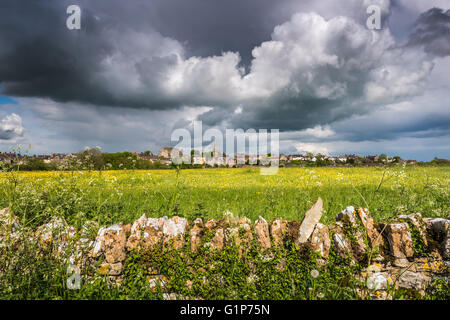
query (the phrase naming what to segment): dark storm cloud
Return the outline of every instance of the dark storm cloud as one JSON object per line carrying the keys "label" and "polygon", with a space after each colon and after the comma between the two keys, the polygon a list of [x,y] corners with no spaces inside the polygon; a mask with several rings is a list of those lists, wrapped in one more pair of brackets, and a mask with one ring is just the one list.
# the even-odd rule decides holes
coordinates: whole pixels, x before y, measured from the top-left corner
{"label": "dark storm cloud", "polygon": [[[61,102],[77,101],[90,104],[155,109],[166,109],[177,108],[183,105],[228,105],[234,102],[214,97],[203,97],[202,92],[165,93],[161,85],[166,80],[167,72],[173,65],[177,55],[183,59],[193,56],[209,57],[218,56],[227,51],[237,52],[241,58],[236,61],[236,66],[249,66],[252,60],[252,49],[264,41],[270,40],[273,28],[289,19],[293,12],[314,10],[326,15],[327,11],[335,11],[340,14],[348,13],[358,17],[362,22],[365,17],[364,7],[351,1],[336,6],[332,0],[318,6],[315,1],[231,0],[154,0],[150,1],[136,0],[125,3],[118,0],[91,1],[45,0],[40,1],[4,0],[0,5],[0,60],[9,62],[0,64],[0,83],[4,85],[4,93],[17,96],[34,97],[48,97]],[[82,9],[82,31],[70,31],[65,27],[66,9],[69,4],[79,4]],[[163,37],[174,38],[181,48],[163,50],[167,45]],[[154,42],[153,48],[135,46],[137,42]],[[148,36],[129,44],[128,39],[136,38],[143,34]],[[113,75],[107,69],[113,70],[120,63],[122,68]],[[134,73],[132,80],[124,75]],[[162,52],[152,53],[159,46]],[[140,87],[129,84],[139,82]],[[111,57],[111,66],[106,64]]]}
{"label": "dark storm cloud", "polygon": [[439,56],[445,56],[450,55],[450,10],[445,10],[438,8],[433,8],[420,15],[415,24],[414,30],[410,36],[408,43],[409,46],[422,46],[426,52]]}
{"label": "dark storm cloud", "polygon": [[[244,64],[248,64],[251,59],[251,50],[260,43],[269,39],[274,26],[288,19],[289,15],[275,15],[274,10],[279,1],[267,0],[229,0],[225,1],[221,0],[154,0],[150,1],[138,1],[138,10],[142,10],[141,14],[128,8],[128,14],[139,17],[149,26],[164,35],[178,40],[184,44],[189,56],[195,55],[205,57],[219,54],[226,51],[240,52]],[[123,6],[123,1],[115,1],[113,5],[120,11]]]}
{"label": "dark storm cloud", "polygon": [[[66,8],[75,1],[29,1],[5,0],[0,5],[0,60],[7,63],[0,63],[0,82],[3,86],[2,93],[13,96],[34,97],[48,97],[61,102],[75,101],[95,105],[104,105],[134,107],[146,107],[152,109],[160,109],[178,107],[180,103],[168,97],[158,95],[158,87],[152,83],[152,76],[158,75],[165,65],[171,63],[169,55],[165,57],[151,57],[134,62],[138,75],[147,81],[152,98],[149,102],[141,93],[119,94],[121,83],[114,84],[119,88],[105,85],[104,72],[107,67],[101,64],[118,52],[118,47],[123,49],[120,53],[125,55],[136,48],[129,47],[127,36],[130,29],[125,23],[116,17],[107,15],[102,11],[91,10],[88,2],[74,2],[82,7],[82,29],[73,31],[66,28]],[[154,45],[159,45],[157,36]]]}
{"label": "dark storm cloud", "polygon": [[434,66],[420,55],[420,51],[398,49],[388,33],[381,32],[373,37],[369,30],[350,19],[342,17],[326,20],[315,14],[294,15],[291,20],[276,28],[271,40],[264,43],[256,49],[250,72],[243,80],[251,83],[251,77],[258,79],[255,89],[272,91],[269,95],[245,101],[242,105],[243,111],[238,114],[218,108],[211,110],[199,118],[211,126],[224,122],[232,127],[249,128],[278,128],[282,130],[301,130],[342,120],[355,115],[362,115],[374,110],[386,103],[392,103],[420,93],[423,82]]}
{"label": "dark storm cloud", "polygon": [[[302,11],[306,12],[315,11],[328,18],[338,15],[351,16],[364,25],[367,16],[365,12],[366,6],[359,0],[352,0],[338,3],[334,0],[323,0],[319,3],[315,0],[184,0],[140,0],[128,1],[125,6],[123,0],[108,0],[105,7],[105,1],[88,1],[80,1],[84,6],[88,6],[94,12],[103,12],[103,14],[134,28],[142,30],[149,29],[155,29],[164,36],[179,40],[185,47],[187,56],[199,56],[204,57],[218,55],[225,51],[239,52],[244,66],[248,66],[252,59],[252,49],[262,42],[269,40],[274,27],[290,19],[293,13]],[[384,22],[388,17],[388,13],[383,9],[382,21],[384,26]],[[386,2],[374,0],[374,4]]]}
{"label": "dark storm cloud", "polygon": [[[278,128],[282,130],[301,130],[344,120],[355,115],[363,115],[385,104],[407,99],[419,93],[432,67],[428,57],[423,57],[421,48],[411,45],[399,49],[384,23],[382,31],[369,31],[365,26],[367,4],[357,1],[335,2],[300,1],[248,0],[201,0],[103,1],[31,1],[4,0],[0,5],[0,61],[0,80],[5,94],[22,97],[45,97],[72,107],[83,104],[97,109],[101,106],[128,108],[144,108],[150,110],[180,110],[181,106],[208,107],[213,108],[199,117],[207,126],[224,125],[241,128]],[[82,30],[72,32],[65,27],[66,9],[69,4],[79,4],[82,9]],[[443,10],[420,17],[418,24],[433,34],[442,26]],[[374,1],[383,7],[383,21],[389,17],[389,1]],[[416,39],[428,39],[416,29]],[[432,36],[427,43],[442,43]]]}
{"label": "dark storm cloud", "polygon": [[98,85],[89,81],[89,75],[97,69],[99,59],[112,49],[105,39],[100,36],[105,25],[97,23],[89,11],[83,12],[83,23],[86,28],[79,32],[70,32],[65,26],[67,15],[66,16],[67,1],[7,1],[0,2],[0,60],[7,62],[0,64],[0,81],[4,86],[3,92],[10,95],[50,97],[62,101],[76,100],[94,103],[101,103],[106,100],[107,93]]}
{"label": "dark storm cloud", "polygon": [[[112,105],[158,109],[176,108],[190,100],[181,102],[179,97],[162,96],[158,87],[159,77],[174,57],[170,55],[151,56],[147,59],[140,58],[135,64],[138,75],[151,93],[133,92],[122,94],[115,92],[114,88],[106,87],[96,75],[102,72],[102,61],[128,46],[126,38],[134,36],[133,32],[146,33],[158,32],[163,36],[176,39],[185,45],[186,56],[196,55],[201,56],[219,55],[225,51],[240,52],[244,64],[249,63],[252,48],[263,41],[269,39],[274,26],[289,17],[285,15],[278,16],[273,13],[274,1],[268,0],[230,1],[178,0],[131,1],[126,3],[117,0],[99,1],[56,1],[47,0],[39,1],[5,0],[0,3],[0,60],[8,62],[0,64],[0,81],[4,86],[4,93],[17,96],[49,97],[62,102],[75,101],[99,105]],[[82,9],[82,29],[78,31],[70,31],[64,26],[67,18],[66,9],[69,4],[78,4]]]}

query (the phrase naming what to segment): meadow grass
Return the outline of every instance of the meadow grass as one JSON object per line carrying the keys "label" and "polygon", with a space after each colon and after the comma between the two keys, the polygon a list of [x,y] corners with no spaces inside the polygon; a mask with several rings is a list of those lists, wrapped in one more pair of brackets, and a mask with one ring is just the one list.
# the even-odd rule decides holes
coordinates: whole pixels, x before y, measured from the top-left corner
{"label": "meadow grass", "polygon": [[207,218],[221,218],[225,212],[230,211],[236,216],[245,216],[253,220],[261,216],[269,220],[275,217],[282,217],[289,220],[301,220],[304,214],[319,196],[324,200],[323,223],[334,221],[335,215],[349,205],[357,207],[368,207],[376,220],[382,221],[399,214],[419,212],[425,217],[449,217],[449,187],[450,167],[404,167],[400,166],[384,168],[280,168],[277,175],[269,176],[260,175],[259,168],[168,170],[37,172],[0,173],[0,207],[11,206],[15,214],[28,224],[36,226],[47,221],[53,216],[62,216],[72,223],[79,224],[86,220],[96,220],[103,226],[120,222],[129,224],[143,214],[155,217],[176,215],[192,219],[198,217]]}
{"label": "meadow grass", "polygon": [[[270,220],[274,217],[283,217],[289,220],[300,220],[319,195],[324,201],[323,223],[334,221],[336,214],[349,205],[369,207],[375,219],[383,221],[402,213],[420,212],[426,217],[449,217],[449,167],[403,167],[383,168],[281,168],[275,176],[262,176],[258,168],[132,171],[0,172],[0,206],[9,206],[24,226],[31,227],[20,229],[14,241],[5,241],[0,246],[0,299],[163,299],[162,291],[149,288],[149,270],[156,270],[168,280],[168,290],[182,296],[217,299],[372,299],[371,293],[366,291],[364,282],[355,277],[367,262],[352,264],[334,254],[333,247],[326,266],[317,263],[316,256],[307,251],[298,250],[289,240],[282,248],[271,249],[272,259],[265,259],[255,239],[250,242],[248,255],[243,259],[235,245],[214,253],[202,245],[199,253],[191,253],[188,237],[181,252],[174,250],[129,253],[123,267],[123,280],[120,286],[112,285],[108,277],[98,272],[100,260],[82,270],[82,287],[78,290],[68,290],[66,283],[69,274],[67,270],[72,252],[69,247],[61,257],[53,255],[60,248],[57,241],[42,247],[37,245],[31,229],[48,221],[54,216],[63,217],[79,230],[86,220],[93,220],[104,226],[120,222],[131,223],[144,213],[148,216],[182,216],[188,218],[220,218],[229,210],[236,216],[246,216],[254,221],[260,215]],[[449,299],[449,283],[439,280],[424,297],[403,290],[393,290],[390,294],[393,299]],[[202,236],[202,242],[208,241],[213,233]],[[312,270],[321,274],[318,278],[312,277]],[[278,266],[283,260],[284,270],[279,270]],[[186,285],[190,280],[192,288]],[[96,231],[90,238],[95,239]]]}

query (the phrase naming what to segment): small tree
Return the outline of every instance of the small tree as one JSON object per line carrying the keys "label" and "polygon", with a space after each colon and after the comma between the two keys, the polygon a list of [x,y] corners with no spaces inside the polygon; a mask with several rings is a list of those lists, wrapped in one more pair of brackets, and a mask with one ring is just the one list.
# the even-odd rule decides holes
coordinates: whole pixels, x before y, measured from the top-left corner
{"label": "small tree", "polygon": [[99,170],[103,168],[105,164],[104,161],[102,154],[99,148],[98,147],[94,148],[92,148],[86,147],[84,151],[80,152],[77,154],[77,158],[79,159],[82,164],[82,168],[84,169],[91,170]]}
{"label": "small tree", "polygon": [[399,156],[394,156],[393,158],[393,162],[398,163],[402,161],[402,158]]}
{"label": "small tree", "polygon": [[143,154],[149,156],[153,156],[153,153],[149,150],[147,150],[143,152]]}
{"label": "small tree", "polygon": [[379,155],[379,161],[382,162],[387,162],[388,160],[388,156],[385,154],[383,153]]}

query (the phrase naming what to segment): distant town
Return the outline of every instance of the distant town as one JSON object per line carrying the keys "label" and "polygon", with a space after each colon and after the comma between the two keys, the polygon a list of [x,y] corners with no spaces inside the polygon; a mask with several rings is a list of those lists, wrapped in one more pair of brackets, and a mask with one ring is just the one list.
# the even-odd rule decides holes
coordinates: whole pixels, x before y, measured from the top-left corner
{"label": "distant town", "polygon": [[425,162],[408,159],[403,159],[399,156],[389,156],[385,154],[373,155],[364,155],[348,154],[333,156],[318,153],[290,154],[280,154],[277,160],[271,154],[263,155],[251,155],[239,153],[231,156],[218,152],[215,143],[212,151],[200,153],[196,150],[191,150],[190,154],[184,155],[182,151],[172,147],[162,147],[157,155],[150,151],[136,152],[102,153],[99,148],[87,148],[83,151],[76,153],[54,153],[47,155],[29,155],[16,152],[0,152],[0,165],[2,169],[35,170],[109,170],[132,169],[159,169],[179,167],[184,168],[199,168],[226,167],[230,168],[241,167],[267,166],[269,161],[278,160],[277,167],[295,167],[340,166],[344,167],[361,166],[385,166],[402,164],[407,165],[450,165],[450,160],[436,158],[429,162]]}

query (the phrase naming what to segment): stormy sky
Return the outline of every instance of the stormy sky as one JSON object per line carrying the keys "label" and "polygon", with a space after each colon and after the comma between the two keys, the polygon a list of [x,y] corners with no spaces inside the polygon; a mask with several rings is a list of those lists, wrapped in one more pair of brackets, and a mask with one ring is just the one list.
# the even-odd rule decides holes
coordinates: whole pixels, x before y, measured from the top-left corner
{"label": "stormy sky", "polygon": [[[31,153],[76,152],[87,146],[99,146],[106,152],[151,150],[156,153],[163,145],[174,145],[170,134],[177,128],[192,128],[193,120],[201,120],[204,128],[231,129],[280,129],[280,151],[286,153],[319,152],[337,155],[346,153],[399,155],[407,159],[429,160],[435,157],[450,158],[450,9],[446,0],[423,1],[419,0],[301,0],[87,0],[83,1],[69,0],[1,0],[0,5],[0,151],[7,151],[11,145],[32,144]],[[81,30],[70,30],[66,27],[67,7],[73,3],[81,8]],[[381,10],[381,30],[368,30],[366,8],[376,4]]]}

